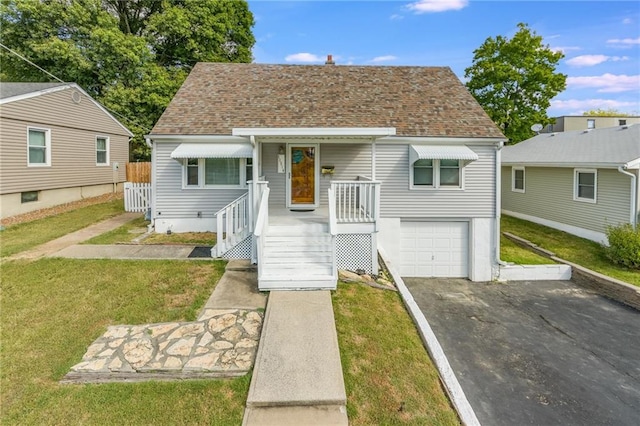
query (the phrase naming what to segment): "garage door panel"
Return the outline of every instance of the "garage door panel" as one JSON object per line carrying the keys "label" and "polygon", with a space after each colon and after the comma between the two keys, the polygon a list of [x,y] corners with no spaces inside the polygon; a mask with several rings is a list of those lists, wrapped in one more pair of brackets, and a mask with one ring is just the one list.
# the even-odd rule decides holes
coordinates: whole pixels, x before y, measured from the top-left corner
{"label": "garage door panel", "polygon": [[468,222],[401,222],[401,252],[402,258],[400,266],[402,276],[413,277],[468,277]]}

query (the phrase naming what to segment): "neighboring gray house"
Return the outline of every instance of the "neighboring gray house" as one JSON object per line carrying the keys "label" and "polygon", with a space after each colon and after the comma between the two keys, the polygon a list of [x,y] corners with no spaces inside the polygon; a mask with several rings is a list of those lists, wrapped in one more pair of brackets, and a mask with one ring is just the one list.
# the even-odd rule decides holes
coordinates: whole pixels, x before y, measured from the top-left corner
{"label": "neighboring gray house", "polygon": [[588,130],[636,124],[640,123],[640,116],[589,116],[581,115],[579,116],[560,116],[554,118],[555,122],[556,123],[547,125],[542,132],[546,133],[561,132],[579,130]]}
{"label": "neighboring gray house", "polygon": [[122,191],[122,184],[125,179],[125,167],[129,154],[129,141],[133,134],[78,86],[73,83],[0,83],[0,217],[4,218],[114,191]]}
{"label": "neighboring gray house", "polygon": [[259,286],[262,290],[301,288],[336,288],[336,268],[377,272],[377,248],[382,248],[403,276],[469,277],[473,281],[491,280],[496,274],[498,242],[498,152],[505,138],[448,67],[317,66],[201,63],[197,64],[147,138],[152,150],[152,218],[156,232],[217,231],[218,239],[213,256],[252,258],[258,265]]}
{"label": "neighboring gray house", "polygon": [[606,241],[606,226],[624,223],[638,224],[640,198],[638,180],[640,161],[640,124],[584,131],[576,131],[548,134],[541,134],[512,146],[505,147],[502,152],[502,212],[507,214],[568,232],[597,242]]}

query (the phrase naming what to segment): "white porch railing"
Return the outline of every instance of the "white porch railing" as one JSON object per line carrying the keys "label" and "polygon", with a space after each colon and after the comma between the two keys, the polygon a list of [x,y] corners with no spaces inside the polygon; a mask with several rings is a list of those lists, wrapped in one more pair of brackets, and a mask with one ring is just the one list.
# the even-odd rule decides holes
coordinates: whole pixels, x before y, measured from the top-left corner
{"label": "white porch railing", "polygon": [[213,256],[217,258],[245,239],[250,233],[252,229],[252,224],[250,220],[249,213],[250,208],[248,194],[243,194],[216,213],[216,230],[217,234],[216,251]]}
{"label": "white porch railing", "polygon": [[125,211],[130,212],[146,212],[151,205],[151,196],[152,188],[151,183],[140,183],[124,182],[124,199]]}
{"label": "white porch railing", "polygon": [[359,181],[332,181],[330,191],[329,197],[334,199],[335,203],[335,217],[336,223],[378,223],[380,206],[380,182],[368,180],[364,180],[369,178],[359,177]]}
{"label": "white porch railing", "polygon": [[270,190],[266,185],[262,194],[258,211],[254,234],[255,237],[257,256],[258,274],[261,275],[262,259],[264,255],[264,248],[265,238],[268,230],[269,222],[269,205],[268,207]]}

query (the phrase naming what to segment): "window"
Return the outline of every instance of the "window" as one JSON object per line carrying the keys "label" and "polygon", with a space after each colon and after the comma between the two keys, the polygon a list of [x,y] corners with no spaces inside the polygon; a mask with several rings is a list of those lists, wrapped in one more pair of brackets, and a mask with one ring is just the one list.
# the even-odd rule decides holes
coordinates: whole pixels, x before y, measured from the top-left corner
{"label": "window", "polygon": [[587,122],[587,129],[594,129],[596,128],[595,123],[595,119],[588,119]]}
{"label": "window", "polygon": [[109,138],[107,137],[98,136],[96,139],[96,165],[109,165]]}
{"label": "window", "polygon": [[51,157],[50,148],[50,130],[46,129],[28,128],[28,166],[49,166]]}
{"label": "window", "polygon": [[518,192],[525,193],[525,169],[522,167],[512,167],[512,192]]}
{"label": "window", "polygon": [[574,172],[574,200],[578,201],[582,201],[595,203],[597,195],[597,174],[596,170],[592,170],[576,169]]}
{"label": "window", "polygon": [[204,159],[186,159],[184,165],[183,179],[184,187],[195,187],[202,188],[206,187],[231,188],[241,188],[246,186],[246,182],[251,179],[252,167],[251,159],[227,158],[208,158]]}
{"label": "window", "polygon": [[21,203],[36,202],[38,201],[39,197],[39,191],[30,191],[26,192],[22,192],[21,195]]}
{"label": "window", "polygon": [[421,159],[414,162],[412,166],[411,180],[410,184],[412,188],[441,188],[445,187],[456,188],[460,188],[462,180],[462,169],[459,160],[445,160]]}
{"label": "window", "polygon": [[253,171],[252,158],[247,158],[246,161],[245,171],[245,175],[246,177],[245,182],[251,181],[253,178]]}
{"label": "window", "polygon": [[623,126],[627,124],[627,120],[625,119],[619,119],[618,122],[620,126]]}

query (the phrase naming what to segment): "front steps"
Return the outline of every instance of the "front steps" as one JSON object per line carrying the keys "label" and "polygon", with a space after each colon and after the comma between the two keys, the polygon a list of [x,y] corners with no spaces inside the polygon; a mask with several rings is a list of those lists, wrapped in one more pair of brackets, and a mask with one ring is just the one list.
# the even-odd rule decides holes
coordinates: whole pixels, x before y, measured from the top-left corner
{"label": "front steps", "polygon": [[333,243],[332,236],[328,233],[328,224],[310,223],[311,224],[283,225],[270,225],[266,237],[265,235],[264,252],[259,269],[259,287],[260,291],[277,290],[301,290],[328,289],[332,290],[336,288],[337,278],[333,258]]}

